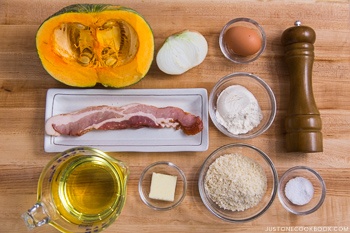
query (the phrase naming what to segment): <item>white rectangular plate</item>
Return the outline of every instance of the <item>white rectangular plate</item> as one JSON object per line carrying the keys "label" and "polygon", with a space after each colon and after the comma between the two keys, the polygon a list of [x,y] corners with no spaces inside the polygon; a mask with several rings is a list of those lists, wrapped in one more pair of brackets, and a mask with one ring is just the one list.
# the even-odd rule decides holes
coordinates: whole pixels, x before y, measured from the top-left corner
{"label": "white rectangular plate", "polygon": [[133,103],[138,103],[162,107],[171,106],[178,107],[189,113],[200,116],[203,122],[203,129],[200,133],[191,136],[185,135],[182,131],[169,128],[154,129],[150,128],[132,129],[101,131],[91,131],[79,137],[64,136],[54,137],[45,134],[44,145],[45,152],[61,152],[72,147],[83,146],[93,147],[106,151],[159,152],[192,151],[204,151],[208,149],[209,134],[208,129],[208,99],[206,89],[200,88],[193,88],[191,89],[108,89],[104,90],[100,89],[49,89],[47,93],[45,120],[55,115],[72,112],[90,106],[106,105],[115,106],[121,106]]}

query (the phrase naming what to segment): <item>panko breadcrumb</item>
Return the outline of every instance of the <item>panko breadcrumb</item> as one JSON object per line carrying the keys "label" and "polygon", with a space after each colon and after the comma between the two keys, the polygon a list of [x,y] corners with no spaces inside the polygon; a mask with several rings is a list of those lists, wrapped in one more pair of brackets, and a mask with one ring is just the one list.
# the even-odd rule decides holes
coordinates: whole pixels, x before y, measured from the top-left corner
{"label": "panko breadcrumb", "polygon": [[247,157],[237,153],[233,154],[226,154],[219,157],[210,165],[205,177],[205,189],[212,201],[216,203],[221,208],[233,211],[243,211],[258,204],[266,192],[267,184],[267,180],[266,175],[262,167],[255,161]]}

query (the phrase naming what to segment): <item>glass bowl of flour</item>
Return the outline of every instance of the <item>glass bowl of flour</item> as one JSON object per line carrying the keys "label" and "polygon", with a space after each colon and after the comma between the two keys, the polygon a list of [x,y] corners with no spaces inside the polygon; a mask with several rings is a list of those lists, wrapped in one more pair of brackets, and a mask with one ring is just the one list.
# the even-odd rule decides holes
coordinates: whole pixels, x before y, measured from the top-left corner
{"label": "glass bowl of flour", "polygon": [[217,128],[220,131],[227,136],[239,139],[248,139],[256,137],[262,134],[270,127],[274,120],[276,113],[276,100],[273,91],[266,82],[259,77],[250,73],[240,72],[236,72],[228,75],[220,79],[216,84],[210,93],[209,98],[209,114],[212,121]]}

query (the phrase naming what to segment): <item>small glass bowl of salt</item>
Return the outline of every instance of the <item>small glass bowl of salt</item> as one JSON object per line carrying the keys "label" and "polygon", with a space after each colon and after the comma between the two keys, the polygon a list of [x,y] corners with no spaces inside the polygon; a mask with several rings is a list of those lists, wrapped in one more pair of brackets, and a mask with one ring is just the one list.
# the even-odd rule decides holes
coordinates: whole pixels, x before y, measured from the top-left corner
{"label": "small glass bowl of salt", "polygon": [[326,192],[326,187],[324,181],[317,171],[305,166],[297,166],[289,169],[282,175],[279,181],[278,193],[279,199],[284,208],[290,212],[297,215],[306,215],[315,212],[323,203],[325,198]]}

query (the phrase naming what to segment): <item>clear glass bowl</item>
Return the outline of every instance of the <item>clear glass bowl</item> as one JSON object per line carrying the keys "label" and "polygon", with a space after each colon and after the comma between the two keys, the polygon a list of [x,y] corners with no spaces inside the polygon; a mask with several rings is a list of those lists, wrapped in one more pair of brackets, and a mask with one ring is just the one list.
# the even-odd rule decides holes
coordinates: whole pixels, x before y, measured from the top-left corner
{"label": "clear glass bowl", "polygon": [[[139,180],[138,188],[141,200],[149,207],[155,210],[168,210],[172,209],[180,204],[183,200],[186,194],[187,186],[187,181],[184,172],[176,165],[170,162],[164,161],[159,161],[161,162],[156,162],[146,167],[142,173]],[[151,199],[149,196],[152,176],[153,172],[158,173],[164,174],[166,175],[177,176],[177,180],[175,192],[175,197],[173,202]]]}
{"label": "clear glass bowl", "polygon": [[[227,136],[238,139],[248,139],[256,137],[260,135],[266,131],[270,127],[273,122],[275,118],[276,112],[276,100],[273,92],[266,82],[257,76],[249,73],[241,72],[237,72],[228,75],[220,79],[213,88],[210,93],[209,98],[209,114],[212,121],[218,130]],[[261,109],[263,117],[259,125],[248,132],[244,134],[234,134],[230,132],[222,125],[218,121],[216,117],[217,105],[217,101],[220,93],[228,87],[234,85],[240,85],[248,89],[254,96],[257,100]]]}
{"label": "clear glass bowl", "polygon": [[[200,170],[198,183],[199,191],[202,201],[209,211],[217,217],[228,222],[236,223],[241,222],[245,222],[250,221],[260,216],[267,211],[273,202],[277,193],[278,179],[278,175],[273,163],[269,157],[264,152],[257,148],[251,145],[238,143],[236,144],[231,144],[225,145],[217,149],[209,155],[203,164]],[[243,211],[236,211],[226,210],[220,207],[215,203],[211,199],[205,189],[205,177],[210,165],[218,158],[223,155],[231,153],[238,153],[247,157],[255,161],[262,167],[265,172],[267,180],[267,188],[265,193],[261,201],[257,205]]]}
{"label": "clear glass bowl", "polygon": [[[326,194],[326,187],[324,181],[320,175],[314,170],[308,167],[304,166],[297,166],[289,169],[284,173],[280,179],[279,184],[278,193],[279,199],[284,208],[290,212],[297,215],[305,215],[310,214],[316,211],[323,204]],[[303,205],[295,205],[286,197],[285,192],[285,188],[288,181],[296,177],[303,177],[309,180],[313,186],[314,191],[312,199],[307,204]]]}
{"label": "clear glass bowl", "polygon": [[[266,47],[266,35],[263,28],[255,21],[251,19],[247,18],[237,18],[228,22],[222,29],[219,36],[219,45],[222,52],[225,57],[229,60],[235,63],[243,64],[252,62],[259,58],[259,57],[264,51]],[[241,56],[234,53],[228,49],[224,40],[224,36],[227,31],[228,30],[232,27],[234,27],[235,26],[243,26],[248,28],[253,29],[257,32],[261,39],[262,43],[262,45],[259,51],[252,55],[248,56]]]}

